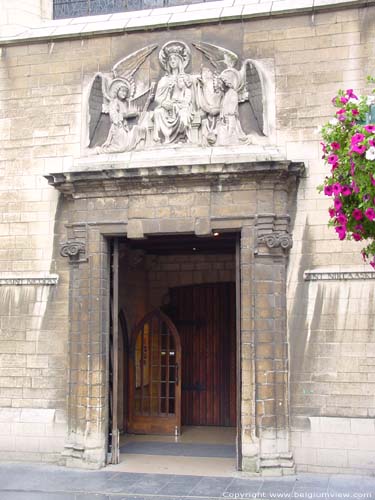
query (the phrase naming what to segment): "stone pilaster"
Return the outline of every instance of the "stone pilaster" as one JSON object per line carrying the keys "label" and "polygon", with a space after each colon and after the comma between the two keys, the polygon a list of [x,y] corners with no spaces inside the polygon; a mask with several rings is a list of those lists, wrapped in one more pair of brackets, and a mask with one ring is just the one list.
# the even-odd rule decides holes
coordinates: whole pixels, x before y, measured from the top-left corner
{"label": "stone pilaster", "polygon": [[294,469],[294,462],[290,451],[289,432],[288,362],[287,326],[286,321],[286,268],[288,251],[292,245],[292,238],[288,231],[289,216],[277,216],[273,214],[257,215],[255,225],[253,293],[254,305],[254,333],[256,432],[259,439],[259,470],[263,473],[292,473]]}
{"label": "stone pilaster", "polygon": [[106,300],[109,284],[106,242],[99,232],[89,227],[76,225],[67,229],[74,236],[61,246],[61,255],[70,257],[70,320],[68,402],[68,435],[63,454],[63,461],[69,466],[96,468],[104,466],[106,457],[107,367],[107,341],[106,328],[108,328],[108,300]]}

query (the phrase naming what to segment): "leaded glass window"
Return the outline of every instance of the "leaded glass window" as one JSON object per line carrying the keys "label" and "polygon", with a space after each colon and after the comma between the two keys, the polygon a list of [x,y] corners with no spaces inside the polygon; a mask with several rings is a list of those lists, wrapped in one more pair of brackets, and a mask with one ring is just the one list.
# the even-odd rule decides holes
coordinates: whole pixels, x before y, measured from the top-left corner
{"label": "leaded glass window", "polygon": [[53,11],[54,19],[58,19],[75,17],[113,13],[146,9],[150,9],[162,7],[167,7],[179,5],[207,2],[212,0],[53,0]]}

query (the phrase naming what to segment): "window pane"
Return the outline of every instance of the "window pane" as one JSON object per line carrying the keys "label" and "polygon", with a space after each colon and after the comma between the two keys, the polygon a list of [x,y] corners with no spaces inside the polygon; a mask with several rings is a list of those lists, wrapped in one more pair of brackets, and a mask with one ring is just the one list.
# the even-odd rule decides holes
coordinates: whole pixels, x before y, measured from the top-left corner
{"label": "window pane", "polygon": [[180,5],[184,5],[203,2],[216,1],[214,0],[53,0],[54,19],[58,19],[91,15],[96,15],[139,10]]}

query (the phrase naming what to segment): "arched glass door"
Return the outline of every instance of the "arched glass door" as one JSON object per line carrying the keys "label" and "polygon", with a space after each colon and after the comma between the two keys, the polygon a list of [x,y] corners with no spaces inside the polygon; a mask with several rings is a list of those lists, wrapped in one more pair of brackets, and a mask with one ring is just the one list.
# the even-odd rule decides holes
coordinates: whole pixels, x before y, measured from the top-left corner
{"label": "arched glass door", "polygon": [[149,434],[180,434],[181,420],[181,387],[180,380],[181,348],[179,336],[176,328],[172,322],[164,313],[157,309],[147,315],[135,328],[132,335],[132,345],[130,361],[129,394],[129,432]]}

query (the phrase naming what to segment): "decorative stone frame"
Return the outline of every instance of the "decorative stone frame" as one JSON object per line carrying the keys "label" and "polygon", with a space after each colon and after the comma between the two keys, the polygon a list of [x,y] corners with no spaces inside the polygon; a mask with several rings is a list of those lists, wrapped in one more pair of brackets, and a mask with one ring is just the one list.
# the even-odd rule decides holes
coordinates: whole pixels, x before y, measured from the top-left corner
{"label": "decorative stone frame", "polygon": [[[288,216],[290,196],[295,189],[303,166],[283,160],[207,165],[189,165],[142,169],[116,168],[101,170],[52,174],[47,177],[50,183],[70,199],[70,222],[67,226],[67,243],[62,246],[62,254],[70,257],[70,330],[69,355],[68,438],[63,455],[66,465],[96,468],[106,465],[108,410],[109,292],[110,294],[108,237],[123,236],[139,238],[154,234],[192,233],[201,236],[209,235],[215,230],[241,232],[240,248],[237,260],[240,283],[240,318],[238,358],[240,368],[238,375],[238,407],[240,411],[239,440],[239,469],[260,473],[266,469],[276,472],[292,472],[294,468],[289,441],[288,354],[286,323],[286,271],[288,251],[292,244]],[[232,192],[250,185],[254,199],[248,198],[249,208],[242,215],[234,206],[220,215],[213,215],[210,204],[205,215],[175,219],[158,219],[134,216],[127,209],[130,198],[143,192],[143,196],[168,193],[180,186],[206,190],[209,195]],[[105,198],[115,199],[118,207],[124,206],[124,211],[100,212],[97,201]],[[95,208],[83,213],[82,206],[89,200]],[[78,209],[81,219],[75,223]]]}

